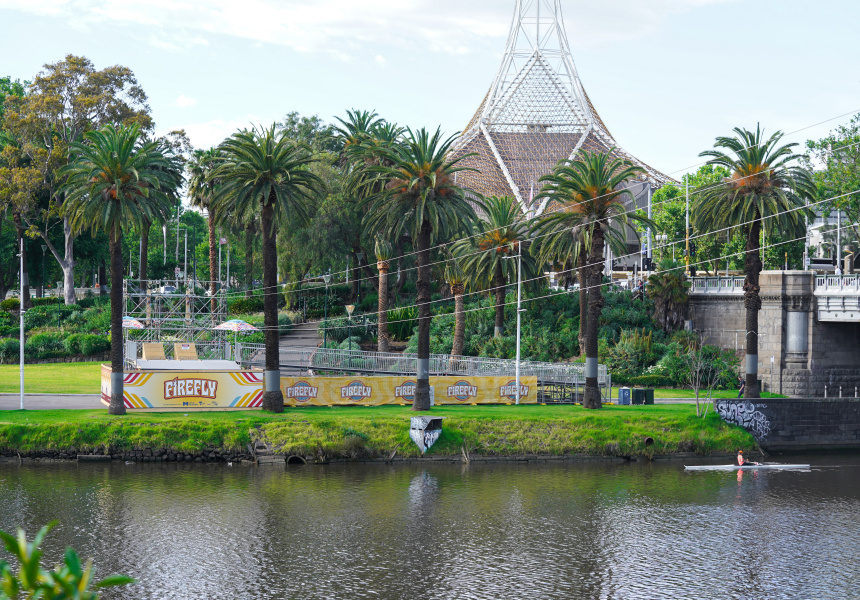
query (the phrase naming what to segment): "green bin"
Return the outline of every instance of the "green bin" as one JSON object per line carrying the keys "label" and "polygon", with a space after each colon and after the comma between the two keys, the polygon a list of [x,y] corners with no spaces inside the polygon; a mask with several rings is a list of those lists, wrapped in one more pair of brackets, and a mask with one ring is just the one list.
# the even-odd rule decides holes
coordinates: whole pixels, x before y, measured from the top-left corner
{"label": "green bin", "polygon": [[645,403],[646,398],[645,394],[645,390],[637,388],[632,390],[632,405],[641,405]]}
{"label": "green bin", "polygon": [[649,405],[653,405],[654,403],[654,390],[652,389],[645,389],[643,390],[645,395],[644,404]]}

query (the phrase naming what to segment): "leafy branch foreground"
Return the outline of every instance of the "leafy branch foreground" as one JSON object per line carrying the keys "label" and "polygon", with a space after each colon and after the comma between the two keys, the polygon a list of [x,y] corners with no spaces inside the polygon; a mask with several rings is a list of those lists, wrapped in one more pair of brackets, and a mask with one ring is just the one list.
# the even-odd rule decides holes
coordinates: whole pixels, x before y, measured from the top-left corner
{"label": "leafy branch foreground", "polygon": [[6,550],[18,562],[18,572],[14,572],[9,563],[0,559],[0,600],[15,600],[29,598],[39,598],[43,600],[98,600],[99,594],[95,590],[134,583],[132,578],[121,575],[112,575],[98,582],[94,582],[94,570],[91,560],[82,565],[76,551],[70,547],[66,549],[63,563],[50,570],[43,568],[41,544],[56,521],[41,528],[32,541],[28,541],[24,531],[19,528],[15,536],[0,530],[0,537]]}
{"label": "leafy branch foreground", "polygon": [[[168,451],[189,454],[211,451],[244,452],[248,444],[262,439],[278,454],[302,456],[310,460],[389,457],[396,449],[398,457],[419,457],[419,452],[408,436],[409,418],[415,414],[406,407],[342,407],[292,409],[278,416],[252,412],[131,414],[117,419],[100,410],[0,411],[0,452],[9,456],[54,451],[119,455],[134,450]],[[753,437],[743,429],[724,423],[715,413],[699,419],[691,405],[659,405],[646,407],[608,406],[596,413],[577,406],[522,406],[436,407],[431,414],[445,417],[442,435],[427,455],[459,456],[464,448],[473,455],[496,456],[584,454],[598,456],[654,456],[685,452],[704,454],[729,453],[756,447]]]}

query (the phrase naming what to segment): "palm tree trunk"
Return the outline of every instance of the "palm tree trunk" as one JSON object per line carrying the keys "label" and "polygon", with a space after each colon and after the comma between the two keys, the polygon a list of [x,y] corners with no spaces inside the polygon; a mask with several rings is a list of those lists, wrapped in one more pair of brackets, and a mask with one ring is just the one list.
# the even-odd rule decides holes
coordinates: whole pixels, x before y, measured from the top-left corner
{"label": "palm tree trunk", "polygon": [[28,310],[33,307],[30,292],[28,262],[26,248],[26,240],[24,240],[24,229],[20,213],[14,213],[13,220],[17,233],[17,245],[16,249],[23,254],[23,264],[23,271],[21,275],[23,284],[22,286],[23,294],[20,299],[20,304],[21,310]]}
{"label": "palm tree trunk", "polygon": [[453,344],[451,352],[452,356],[462,356],[464,344],[465,321],[464,298],[464,288],[462,284],[456,284],[452,287],[452,291],[455,301],[455,326]]}
{"label": "palm tree trunk", "polygon": [[760,255],[760,244],[761,222],[758,216],[750,227],[746,245],[745,262],[744,303],[746,311],[746,382],[744,394],[744,398],[760,398],[760,393],[758,386],[758,343],[759,311],[761,307],[759,276],[762,269],[762,263]]}
{"label": "palm tree trunk", "polygon": [[142,289],[145,292],[148,288],[147,279],[148,281],[148,244],[151,227],[151,223],[147,222],[142,229],[140,241],[141,241],[139,259],[139,277]]}
{"label": "palm tree trunk", "polygon": [[121,242],[121,229],[112,233],[110,241],[111,285],[110,303],[111,307],[111,395],[109,409],[109,414],[116,415],[122,415],[126,413],[123,395],[123,379],[124,375],[122,318],[123,314],[123,264]]}
{"label": "palm tree trunk", "polygon": [[264,299],[265,361],[263,410],[273,412],[284,412],[283,394],[280,388],[279,343],[277,316],[277,251],[274,233],[272,229],[273,214],[274,210],[271,203],[275,199],[271,199],[269,203],[264,206],[261,212],[261,222],[263,242],[263,279]]}
{"label": "palm tree trunk", "polygon": [[603,251],[604,247],[604,236],[600,228],[596,227],[593,235],[591,251],[588,257],[588,288],[588,315],[586,345],[586,380],[583,398],[583,408],[598,409],[602,407],[602,401],[598,381],[598,328],[604,300],[601,290],[601,281],[604,263]]}
{"label": "palm tree trunk", "polygon": [[431,225],[425,220],[422,224],[417,243],[417,257],[418,275],[417,286],[418,326],[417,370],[415,398],[412,409],[416,411],[426,411],[430,409],[429,357],[431,308],[430,303],[430,242],[432,230]]}
{"label": "palm tree trunk", "polygon": [[495,269],[493,282],[495,299],[495,317],[494,338],[500,338],[504,331],[504,315],[505,293],[505,281],[502,270],[501,263],[497,262]]}
{"label": "palm tree trunk", "polygon": [[389,335],[387,314],[388,310],[388,277],[389,263],[381,260],[378,264],[379,268],[378,309],[378,352],[389,352]]}
{"label": "palm tree trunk", "polygon": [[210,280],[211,308],[211,313],[217,313],[216,289],[217,265],[217,252],[216,241],[221,241],[216,239],[215,222],[214,214],[210,207],[208,211],[209,246]]}
{"label": "palm tree trunk", "polygon": [[245,280],[246,288],[245,297],[249,299],[252,295],[253,287],[253,246],[254,230],[253,223],[246,225],[245,234]]}
{"label": "palm tree trunk", "polygon": [[585,356],[586,338],[586,332],[588,320],[588,298],[587,283],[588,275],[586,267],[586,248],[581,247],[577,261],[577,265],[578,269],[577,273],[579,284],[579,302],[580,318],[579,341],[580,356]]}

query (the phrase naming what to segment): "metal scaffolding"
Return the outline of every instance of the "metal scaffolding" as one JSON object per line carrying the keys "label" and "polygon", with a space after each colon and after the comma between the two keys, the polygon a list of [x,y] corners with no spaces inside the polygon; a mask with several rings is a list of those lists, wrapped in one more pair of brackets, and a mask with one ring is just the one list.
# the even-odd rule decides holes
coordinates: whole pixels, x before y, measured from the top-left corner
{"label": "metal scaffolding", "polygon": [[200,358],[228,358],[231,353],[228,332],[212,329],[227,319],[227,301],[223,290],[217,291],[213,297],[203,290],[210,290],[211,282],[196,281],[196,288],[182,286],[182,282],[170,280],[150,280],[146,281],[125,279],[123,291],[123,317],[133,318],[144,325],[144,329],[123,329],[127,362],[137,359],[137,348],[139,344],[152,342],[161,343],[168,358],[172,356],[174,342],[194,343]]}

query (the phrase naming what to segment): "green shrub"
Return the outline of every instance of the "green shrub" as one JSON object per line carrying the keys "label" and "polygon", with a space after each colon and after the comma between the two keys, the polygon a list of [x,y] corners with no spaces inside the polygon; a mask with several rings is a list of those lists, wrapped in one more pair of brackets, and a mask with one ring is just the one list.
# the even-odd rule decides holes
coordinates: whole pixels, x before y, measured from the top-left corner
{"label": "green shrub", "polygon": [[356,350],[360,350],[361,338],[354,336],[347,338],[340,343],[338,347],[342,350],[350,350],[348,349]]}
{"label": "green shrub", "polygon": [[278,330],[281,335],[285,334],[291,329],[292,321],[288,314],[283,313],[278,313]]}
{"label": "green shrub", "polygon": [[86,355],[100,354],[109,351],[111,347],[110,338],[103,336],[86,334],[81,337],[80,346],[81,354]]}
{"label": "green shrub", "polygon": [[85,331],[92,332],[107,333],[110,329],[111,319],[110,309],[106,310],[101,307],[92,307],[83,312],[83,318],[85,321]]}
{"label": "green shrub", "polygon": [[85,334],[75,333],[67,336],[64,341],[64,348],[69,355],[77,355],[82,354],[81,347],[81,342]]}
{"label": "green shrub", "polygon": [[672,378],[664,375],[654,374],[645,374],[629,378],[627,382],[631,385],[640,387],[651,388],[669,387],[675,385],[676,383]]}
{"label": "green shrub", "polygon": [[20,349],[19,340],[15,338],[5,338],[0,340],[0,363],[12,363],[18,361]]}
{"label": "green shrub", "polygon": [[248,314],[262,312],[264,309],[262,296],[253,296],[250,298],[241,298],[229,303],[228,308],[230,314]]}
{"label": "green shrub", "polygon": [[395,341],[408,341],[412,335],[414,329],[417,325],[418,309],[414,306],[410,306],[392,309],[388,311],[389,332]]}
{"label": "green shrub", "polygon": [[64,346],[62,337],[58,334],[54,333],[38,333],[31,336],[25,343],[25,353],[35,358],[52,358],[65,355],[66,351]]}
{"label": "green shrub", "polygon": [[7,311],[18,311],[20,307],[20,302],[18,298],[11,298],[3,300],[0,304],[0,309]]}
{"label": "green shrub", "polygon": [[320,338],[326,337],[329,342],[333,341],[339,344],[347,338],[349,334],[348,321],[346,317],[321,321],[318,330],[318,334]]}

